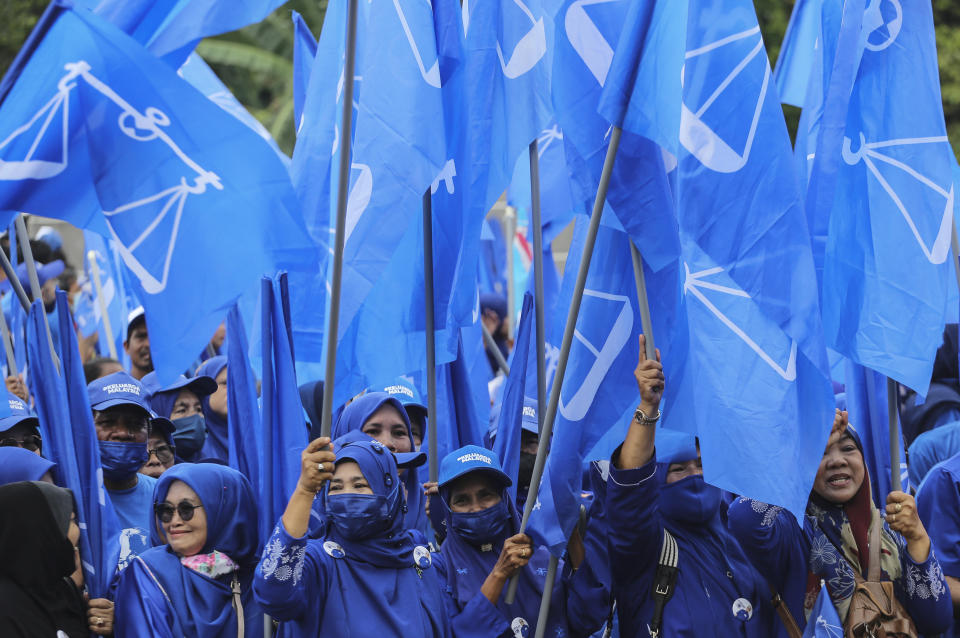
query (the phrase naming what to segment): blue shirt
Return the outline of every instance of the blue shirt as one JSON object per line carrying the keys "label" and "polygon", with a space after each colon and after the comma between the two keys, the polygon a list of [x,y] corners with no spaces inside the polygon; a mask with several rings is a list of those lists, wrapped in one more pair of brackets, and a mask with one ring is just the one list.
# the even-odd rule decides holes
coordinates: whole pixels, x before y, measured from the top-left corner
{"label": "blue shirt", "polygon": [[157,479],[138,473],[135,487],[123,490],[107,490],[121,526],[121,531],[119,539],[120,547],[119,569],[124,569],[134,557],[150,548],[150,528],[153,518],[153,494]]}
{"label": "blue shirt", "polygon": [[[928,533],[944,574],[956,578],[960,578],[960,455],[956,455],[940,463],[931,469],[917,492],[916,498],[918,513],[924,526]],[[950,632],[945,632],[944,636],[960,637],[960,627],[955,620]]]}
{"label": "blue shirt", "polygon": [[912,483],[919,485],[934,465],[951,457],[960,452],[960,421],[953,421],[934,428],[919,435],[908,448],[910,477]]}

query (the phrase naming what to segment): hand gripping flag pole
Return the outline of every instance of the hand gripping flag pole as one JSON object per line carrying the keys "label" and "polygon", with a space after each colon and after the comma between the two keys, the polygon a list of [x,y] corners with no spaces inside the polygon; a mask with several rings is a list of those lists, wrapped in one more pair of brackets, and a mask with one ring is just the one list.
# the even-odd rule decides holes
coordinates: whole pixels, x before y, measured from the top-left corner
{"label": "hand gripping flag pole", "polygon": [[[538,489],[543,473],[564,378],[593,251],[608,190],[615,158],[622,132],[620,127],[614,126],[612,129],[584,246],[562,340],[558,362],[542,427],[539,446],[519,532],[524,533],[532,511],[537,499]],[[514,601],[518,584],[516,575],[509,585],[505,600],[509,605]],[[541,608],[550,606],[550,590],[545,585]],[[542,636],[541,632],[545,630],[544,623],[539,623],[537,633]]]}
{"label": "hand gripping flag pole", "polygon": [[340,147],[335,235],[331,281],[329,311],[327,319],[326,336],[327,344],[321,427],[321,436],[329,437],[331,432],[332,409],[336,362],[336,348],[338,331],[344,248],[346,232],[346,212],[347,208],[352,141],[346,132],[352,131],[352,118],[354,83],[357,15],[357,0],[348,0],[345,49],[344,79],[342,120],[340,130],[344,132],[345,141]]}

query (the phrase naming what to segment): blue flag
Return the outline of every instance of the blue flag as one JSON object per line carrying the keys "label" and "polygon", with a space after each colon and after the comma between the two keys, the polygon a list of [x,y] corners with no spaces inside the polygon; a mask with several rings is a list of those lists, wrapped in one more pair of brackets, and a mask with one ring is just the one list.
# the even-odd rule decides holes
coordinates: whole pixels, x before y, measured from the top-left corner
{"label": "blue flag", "polygon": [[245,0],[241,2],[224,2],[220,0],[168,0],[160,2],[153,0],[81,0],[76,4],[89,8],[133,37],[154,55],[165,59],[172,67],[178,68],[203,38],[236,30],[265,18],[287,0]]}
{"label": "blue flag", "polygon": [[[88,337],[95,332],[99,333],[98,342],[101,356],[110,356],[109,342],[112,340],[118,353],[122,352],[126,333],[126,321],[130,309],[128,305],[122,278],[116,276],[118,261],[113,240],[108,241],[93,231],[84,231],[85,265],[85,280],[81,286],[79,301],[75,318],[83,336]],[[107,309],[112,334],[108,334],[95,284],[92,263],[95,258],[99,270],[103,302]],[[88,310],[82,316],[81,308]]]}
{"label": "blue flag", "polygon": [[456,359],[437,368],[437,414],[428,416],[437,426],[438,458],[442,458],[447,454],[460,447],[471,444],[480,445],[487,427],[490,405],[487,383],[489,379],[489,368],[483,348],[479,324],[461,329]]}
{"label": "blue flag", "polygon": [[[752,3],[747,0],[692,0],[689,9],[675,186],[682,245],[682,311],[690,338],[681,370],[667,374],[667,390],[691,397],[665,413],[665,426],[699,435],[706,481],[724,489],[780,505],[797,514],[803,513],[832,420],[834,402],[821,326],[811,247],[789,139]],[[757,481],[756,467],[777,467],[776,480]],[[644,52],[644,55],[677,55],[673,46]],[[738,370],[733,391],[729,370]],[[663,99],[663,108],[672,108],[673,99]]]}
{"label": "blue flag", "polygon": [[529,357],[524,354],[529,352],[534,330],[533,296],[529,292],[524,295],[513,352],[518,355],[513,357],[509,375],[504,383],[503,397],[498,420],[497,434],[493,449],[501,459],[502,469],[514,482],[507,490],[511,499],[516,503],[517,493],[517,477],[519,468],[521,445],[521,425]]}
{"label": "blue flag", "polygon": [[298,12],[292,11],[292,17],[294,28],[293,65],[293,83],[294,117],[295,129],[299,131],[302,121],[303,108],[310,76],[317,50],[318,44],[306,22]]}
{"label": "blue flag", "polygon": [[218,106],[244,124],[267,142],[278,156],[285,166],[289,166],[290,160],[279,148],[269,132],[236,98],[203,59],[196,53],[192,53],[178,70],[178,74]]}
{"label": "blue flag", "polygon": [[[227,390],[228,412],[228,461],[230,466],[244,474],[250,481],[256,494],[262,494],[261,479],[261,464],[263,433],[257,390],[257,380],[249,360],[246,332],[239,308],[235,305],[227,314],[227,355],[228,363]],[[260,528],[262,539],[272,531],[272,527]]]}
{"label": "blue flag", "polygon": [[[261,476],[260,529],[268,534],[279,520],[300,476],[300,454],[308,443],[307,429],[296,380],[289,317],[285,274],[280,274],[276,280],[265,277],[261,280],[262,343],[262,403]],[[233,372],[228,371],[228,380]]]}
{"label": "blue flag", "polygon": [[888,7],[872,2],[863,16],[862,55],[846,113],[844,135],[829,147],[818,142],[817,161],[827,153],[838,166],[835,197],[831,202],[823,278],[823,325],[828,347],[925,395],[945,321],[947,286],[952,284],[948,263],[954,208],[953,156],[944,122],[931,6],[920,3]]}
{"label": "blue flag", "polygon": [[[611,71],[615,51],[618,47],[630,6],[649,3],[633,3],[623,0],[587,3],[580,0],[566,0],[555,15],[556,31],[553,67],[564,71],[552,76],[552,92],[557,121],[563,132],[569,169],[576,190],[575,201],[586,207],[592,206],[608,145],[611,123],[598,113],[603,89]],[[620,143],[606,200],[622,226],[642,250],[645,261],[656,271],[674,262],[679,254],[676,223],[665,174],[663,154],[654,142],[625,128]],[[660,3],[672,7],[676,3]]]}
{"label": "blue flag", "polygon": [[833,603],[826,585],[821,582],[821,588],[807,622],[802,638],[842,638],[844,634],[844,627]]}
{"label": "blue flag", "polygon": [[56,484],[73,490],[77,508],[77,521],[80,528],[80,552],[85,582],[92,598],[105,598],[118,563],[120,544],[117,537],[120,525],[104,487],[97,438],[87,392],[82,363],[65,292],[57,291],[57,319],[59,323],[60,351],[63,355],[59,372],[54,366],[48,338],[42,301],[35,301],[30,311],[27,340],[31,364],[30,383],[39,418],[45,429],[45,454],[57,464],[55,471]]}
{"label": "blue flag", "polygon": [[316,249],[307,241],[294,192],[282,163],[262,140],[183,81],[176,73],[116,28],[93,15],[53,5],[30,38],[35,47],[25,48],[0,85],[0,208],[56,217],[113,238],[127,269],[135,276],[135,292],[145,306],[156,368],[161,380],[172,380],[194,360],[238,296],[261,274],[283,266],[316,263]]}
{"label": "blue flag", "polygon": [[820,10],[823,0],[797,0],[794,5],[776,63],[773,77],[782,103],[800,107],[804,106],[810,80],[817,57],[816,50],[819,31]]}
{"label": "blue flag", "polygon": [[[891,478],[892,474],[890,450],[889,419],[887,405],[887,377],[846,359],[845,364],[845,400],[850,424],[859,434],[863,447],[863,454],[870,477],[873,500],[877,507],[884,508],[887,496],[892,488]],[[909,476],[901,433],[898,440],[900,465],[897,469],[901,479],[902,491],[909,493]],[[898,426],[898,433],[902,431]]]}

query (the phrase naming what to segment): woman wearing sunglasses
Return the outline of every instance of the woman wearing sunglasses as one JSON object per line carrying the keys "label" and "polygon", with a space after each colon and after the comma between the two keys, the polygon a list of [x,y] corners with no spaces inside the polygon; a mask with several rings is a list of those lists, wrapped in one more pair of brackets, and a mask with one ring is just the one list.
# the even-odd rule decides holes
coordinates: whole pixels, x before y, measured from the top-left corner
{"label": "woman wearing sunglasses", "polygon": [[116,596],[116,636],[128,636],[223,638],[261,637],[263,632],[263,614],[253,598],[251,584],[258,557],[257,536],[257,514],[253,491],[247,479],[237,471],[221,465],[201,463],[176,465],[161,476],[154,491],[155,522],[151,534],[154,547],[138,556],[121,575]]}

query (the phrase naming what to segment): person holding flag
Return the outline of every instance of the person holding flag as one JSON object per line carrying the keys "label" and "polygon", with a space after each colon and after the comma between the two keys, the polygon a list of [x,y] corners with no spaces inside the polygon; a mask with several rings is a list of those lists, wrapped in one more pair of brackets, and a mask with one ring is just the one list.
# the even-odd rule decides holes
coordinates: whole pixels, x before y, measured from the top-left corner
{"label": "person holding flag", "polygon": [[[514,482],[502,469],[497,453],[475,445],[466,445],[445,456],[440,464],[439,487],[447,533],[437,565],[459,610],[452,620],[454,634],[460,638],[528,636],[536,625],[550,554],[546,547],[534,547],[529,535],[515,533],[519,526],[519,514],[506,489]],[[563,566],[563,578],[555,580],[546,636],[592,635],[606,618],[607,609],[588,596],[568,595],[575,587],[585,591],[597,591],[593,572],[584,562],[583,546],[576,531],[569,550],[570,564]],[[513,577],[520,578],[516,601],[509,605],[504,601],[506,583]]]}
{"label": "person holding flag", "polygon": [[685,434],[668,437],[669,431],[658,431],[659,407],[665,383],[659,350],[655,361],[645,357],[645,337],[640,335],[639,361],[634,374],[642,397],[624,441],[611,457],[605,508],[608,517],[610,561],[621,635],[631,637],[651,635],[729,638],[736,636],[756,638],[777,636],[776,617],[767,600],[767,585],[747,558],[739,542],[726,530],[721,517],[721,490],[704,482],[699,450],[694,437]]}
{"label": "person holding flag", "polygon": [[913,497],[895,489],[887,495],[884,514],[874,504],[860,436],[848,422],[847,413],[837,409],[828,444],[821,460],[801,528],[795,516],[783,508],[742,497],[730,505],[728,512],[729,529],[749,551],[749,558],[780,594],[798,626],[809,622],[821,579],[825,580],[836,610],[847,631],[862,613],[864,592],[875,597],[880,585],[887,600],[871,603],[888,609],[878,627],[899,635],[937,635],[950,627],[953,611],[950,592]]}

